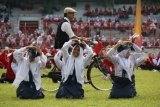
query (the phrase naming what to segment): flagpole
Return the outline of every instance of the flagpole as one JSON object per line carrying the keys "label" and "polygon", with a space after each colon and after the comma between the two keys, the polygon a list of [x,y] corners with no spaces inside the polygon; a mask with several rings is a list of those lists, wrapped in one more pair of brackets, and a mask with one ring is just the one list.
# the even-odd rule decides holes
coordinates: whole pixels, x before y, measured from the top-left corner
{"label": "flagpole", "polygon": [[135,42],[140,48],[142,45],[142,41],[141,28],[142,21],[141,20],[141,0],[137,0],[136,7],[136,13],[135,20],[134,29],[134,33],[137,35],[139,35],[135,41]]}

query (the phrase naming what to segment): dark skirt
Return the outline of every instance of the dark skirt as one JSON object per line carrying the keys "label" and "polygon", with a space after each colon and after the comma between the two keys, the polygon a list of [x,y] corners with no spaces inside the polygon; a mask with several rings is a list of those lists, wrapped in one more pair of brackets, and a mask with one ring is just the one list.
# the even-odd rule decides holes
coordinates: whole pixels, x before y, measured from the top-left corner
{"label": "dark skirt", "polygon": [[132,83],[128,78],[116,77],[117,76],[112,77],[113,81],[113,85],[111,90],[109,98],[131,98],[135,96],[136,96],[135,82],[135,78],[133,74],[132,79]]}
{"label": "dark skirt", "polygon": [[43,95],[41,88],[40,90],[36,90],[36,87],[34,83],[32,81],[32,83],[24,81],[23,80],[17,89],[16,93],[18,98],[23,99],[37,99],[44,98],[44,93]]}
{"label": "dark skirt", "polygon": [[61,84],[56,95],[56,98],[75,98],[76,99],[85,97],[84,96],[84,90],[82,89],[82,85],[77,82],[78,81],[72,80],[72,76],[69,76],[66,82],[62,83]]}

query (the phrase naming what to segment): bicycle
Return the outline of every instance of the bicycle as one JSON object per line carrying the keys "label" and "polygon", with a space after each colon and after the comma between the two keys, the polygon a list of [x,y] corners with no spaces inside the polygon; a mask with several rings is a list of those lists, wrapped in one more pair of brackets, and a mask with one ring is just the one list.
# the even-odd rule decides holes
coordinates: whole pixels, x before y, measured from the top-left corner
{"label": "bicycle", "polygon": [[[107,68],[102,66],[102,64],[104,60],[104,58],[100,56],[96,55],[95,56],[93,56],[92,60],[93,58],[93,60],[90,64],[87,70],[87,79],[89,83],[90,85],[91,83],[91,86],[97,90],[102,90],[104,91],[112,89],[108,87],[111,87],[111,81],[108,81],[107,78],[107,74],[110,74],[108,69]],[[104,83],[102,84],[98,83],[100,82]]]}
{"label": "bicycle", "polygon": [[[95,54],[92,58],[92,60],[90,64],[86,69],[86,75],[87,79],[85,80],[85,84],[90,84],[94,89],[98,90],[102,90],[104,91],[112,89],[110,88],[111,86],[111,82],[106,79],[108,71],[107,69],[101,66],[101,63],[103,63],[103,60],[104,58],[100,56],[96,55]],[[57,67],[56,67],[54,63],[53,65],[54,65],[52,69],[48,73],[48,70],[43,73],[42,78],[42,86],[44,91],[52,92],[57,91],[60,84],[61,78],[61,74]],[[52,59],[53,59],[53,56],[51,56],[47,58]],[[60,83],[58,84],[52,84],[54,83]]]}

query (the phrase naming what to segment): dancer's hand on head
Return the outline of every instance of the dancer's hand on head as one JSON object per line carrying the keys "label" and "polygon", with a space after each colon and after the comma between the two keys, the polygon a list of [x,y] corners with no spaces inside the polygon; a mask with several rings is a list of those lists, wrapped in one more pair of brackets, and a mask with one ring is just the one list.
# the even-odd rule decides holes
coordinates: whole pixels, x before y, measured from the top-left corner
{"label": "dancer's hand on head", "polygon": [[36,49],[36,47],[31,45],[27,46],[26,45],[26,49]]}
{"label": "dancer's hand on head", "polygon": [[123,41],[123,44],[126,45],[132,45],[134,44],[130,41]]}
{"label": "dancer's hand on head", "polygon": [[42,52],[39,46],[36,46],[36,50],[41,56],[42,54]]}
{"label": "dancer's hand on head", "polygon": [[115,44],[114,47],[114,48],[118,48],[121,44],[122,46],[122,42],[117,42],[116,46]]}
{"label": "dancer's hand on head", "polygon": [[84,46],[85,48],[87,44],[86,45],[85,41],[81,41],[81,42]]}
{"label": "dancer's hand on head", "polygon": [[76,38],[70,40],[74,41],[72,42],[79,43],[79,40]]}

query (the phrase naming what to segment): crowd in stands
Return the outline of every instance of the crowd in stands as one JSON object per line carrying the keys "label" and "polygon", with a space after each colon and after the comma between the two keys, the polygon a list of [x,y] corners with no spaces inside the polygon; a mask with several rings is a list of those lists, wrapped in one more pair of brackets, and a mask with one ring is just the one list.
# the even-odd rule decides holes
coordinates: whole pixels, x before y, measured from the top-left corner
{"label": "crowd in stands", "polygon": [[0,48],[3,48],[5,44],[5,42],[7,38],[8,34],[9,36],[8,30],[11,29],[11,25],[8,23],[4,23],[3,21],[1,22],[0,23]]}
{"label": "crowd in stands", "polygon": [[153,19],[149,18],[148,19],[142,22],[142,34],[143,36],[147,36],[152,35],[150,34],[156,35],[156,31],[160,28],[160,21],[157,21],[157,19]]}
{"label": "crowd in stands", "polygon": [[64,18],[62,16],[54,15],[47,15],[45,16],[43,21],[45,22],[43,23],[54,22],[59,22]]}
{"label": "crowd in stands", "polygon": [[[82,20],[82,18],[77,19],[75,18],[72,22],[72,26],[74,30],[78,35],[82,35],[86,37],[90,36],[89,32],[92,30],[92,31],[96,32],[108,30],[109,31],[118,31],[122,33],[125,33],[127,31],[131,32],[134,27],[134,23],[129,21],[124,21],[126,22],[121,21],[118,17],[116,17],[113,19],[108,19],[97,17],[95,18],[87,18],[86,20]],[[160,21],[157,21],[157,19],[153,19],[149,18],[148,19],[143,21],[142,26],[142,35],[146,37],[147,36],[153,36],[157,35],[157,31],[160,27]],[[49,23],[57,23],[61,21],[62,19],[62,17],[58,16],[55,17],[51,15],[47,15],[44,19],[44,26],[46,29],[49,25]]]}
{"label": "crowd in stands", "polygon": [[34,34],[27,35],[23,33],[20,31],[18,33],[12,34],[7,34],[1,37],[1,48],[5,46],[7,46],[11,48],[18,48],[26,46],[32,43],[38,39],[43,39],[43,44],[44,42],[46,47],[50,47],[53,39],[53,37],[50,37],[53,35],[45,35],[44,33],[40,33],[37,31],[34,32]]}
{"label": "crowd in stands", "polygon": [[147,38],[144,37],[142,41],[142,45],[146,47],[155,47],[153,46],[158,47],[160,46],[160,38],[159,37],[155,38],[157,37]]}
{"label": "crowd in stands", "polygon": [[[82,20],[82,18],[77,19],[79,20],[75,19],[75,20],[70,23],[72,23],[72,27],[75,34],[76,35],[80,37],[94,37],[95,35],[99,35],[106,44],[114,44],[119,40],[116,38],[120,38],[122,37],[118,37],[114,38],[115,37],[110,38],[109,35],[105,35],[101,33],[102,31],[106,30],[110,31],[109,30],[115,31],[122,32],[128,31],[127,30],[131,32],[133,28],[133,23],[128,22],[124,22],[113,20],[106,20],[98,18],[88,19],[86,21]],[[6,46],[10,47],[11,48],[17,48],[25,46],[32,43],[33,41],[37,40],[38,37],[43,37],[43,44],[45,44],[45,47],[50,47],[52,43],[53,45],[54,38],[56,31],[56,27],[54,28],[49,26],[49,24],[55,22],[55,24],[56,26],[58,22],[53,21],[53,19],[51,22],[50,18],[46,19],[45,17],[44,22],[44,29],[45,31],[36,30],[30,34],[26,34],[26,32],[24,32],[20,31],[13,34],[8,33],[9,25],[8,23],[0,22],[0,47],[3,48]],[[143,29],[144,26],[143,25],[142,27],[142,34],[144,37],[142,42],[143,46],[160,46],[160,42],[159,35],[155,37],[154,36],[155,33],[158,28],[159,30],[160,24],[160,22],[158,21],[153,21],[149,19],[148,20],[143,22],[143,24],[146,28],[146,33]],[[150,29],[150,25],[153,25],[154,23],[154,27]],[[91,30],[95,32],[95,34],[91,34]],[[127,38],[129,35],[125,37]],[[151,35],[153,36],[149,36],[150,35]]]}
{"label": "crowd in stands", "polygon": [[82,25],[82,28],[88,27],[88,29],[94,28],[92,29],[96,31],[97,29],[104,30],[113,30],[117,31],[124,32],[128,30],[132,30],[133,28],[133,23],[127,22],[121,22],[115,18],[115,20],[108,19],[108,20],[101,18],[103,19],[96,17],[98,18],[89,19],[83,22],[77,21],[79,22],[74,22],[74,25],[77,26],[78,29],[80,25],[81,27]]}
{"label": "crowd in stands", "polygon": [[158,5],[154,5],[146,6],[144,5],[142,8],[142,13],[145,17],[146,16],[152,13],[152,14],[156,15],[160,13],[160,7]]}
{"label": "crowd in stands", "polygon": [[[83,14],[83,16],[91,17],[104,16],[113,16],[111,15],[116,16],[118,16],[120,18],[128,18],[130,14],[131,15],[135,15],[135,11],[136,7],[130,6],[128,8],[125,6],[124,6],[121,8],[116,9],[116,7],[112,8],[103,8],[105,9],[101,8],[96,8],[92,10],[90,4],[86,4],[85,6],[85,10]],[[160,7],[156,5],[145,6],[145,4],[142,8],[142,12],[141,10],[143,16],[147,16],[152,13],[155,15],[159,14],[160,12]]]}
{"label": "crowd in stands", "polygon": [[93,10],[90,9],[90,6],[88,7],[89,4],[86,4],[85,9],[85,13],[84,11],[83,16],[91,17],[104,16],[113,16],[111,15],[116,16],[118,16],[120,18],[128,18],[128,14],[132,14],[133,12],[132,6],[131,8],[130,6],[128,10],[127,11],[124,5],[122,10],[120,7],[117,11],[116,8],[111,9],[111,8],[106,9],[108,8],[102,9],[103,8],[98,9],[100,8],[96,8]]}

